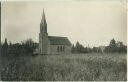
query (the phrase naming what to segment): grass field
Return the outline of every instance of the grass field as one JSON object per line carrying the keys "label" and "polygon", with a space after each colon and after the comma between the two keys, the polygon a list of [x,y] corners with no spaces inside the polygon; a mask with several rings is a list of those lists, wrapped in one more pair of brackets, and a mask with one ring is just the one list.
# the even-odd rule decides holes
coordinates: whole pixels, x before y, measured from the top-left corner
{"label": "grass field", "polygon": [[4,80],[33,80],[40,81],[38,80],[49,81],[61,81],[70,81],[93,81],[126,81],[127,79],[127,59],[126,54],[97,54],[93,53],[95,54],[79,54],[61,55],[40,55],[32,57],[26,57],[8,58],[1,58],[2,61],[1,62],[2,65],[1,70],[1,79]]}

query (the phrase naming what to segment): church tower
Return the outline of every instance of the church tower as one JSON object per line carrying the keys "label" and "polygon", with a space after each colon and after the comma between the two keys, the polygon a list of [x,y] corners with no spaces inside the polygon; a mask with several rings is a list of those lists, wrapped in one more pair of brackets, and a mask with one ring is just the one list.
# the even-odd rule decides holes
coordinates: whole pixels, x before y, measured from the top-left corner
{"label": "church tower", "polygon": [[44,11],[43,9],[42,19],[41,20],[40,27],[39,40],[39,53],[42,54],[48,54],[48,44],[49,46],[48,42],[49,44],[48,37],[47,28],[47,24]]}

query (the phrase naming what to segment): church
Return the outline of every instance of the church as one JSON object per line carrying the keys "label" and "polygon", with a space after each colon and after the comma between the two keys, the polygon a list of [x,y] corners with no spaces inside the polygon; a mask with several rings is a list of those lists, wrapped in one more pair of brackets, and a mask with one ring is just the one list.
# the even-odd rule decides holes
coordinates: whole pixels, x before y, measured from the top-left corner
{"label": "church", "polygon": [[72,47],[71,43],[67,37],[53,36],[49,36],[47,32],[47,24],[45,14],[43,9],[42,19],[41,20],[40,26],[39,41],[39,54],[46,54],[44,55],[49,54],[70,54],[71,52],[71,45]]}

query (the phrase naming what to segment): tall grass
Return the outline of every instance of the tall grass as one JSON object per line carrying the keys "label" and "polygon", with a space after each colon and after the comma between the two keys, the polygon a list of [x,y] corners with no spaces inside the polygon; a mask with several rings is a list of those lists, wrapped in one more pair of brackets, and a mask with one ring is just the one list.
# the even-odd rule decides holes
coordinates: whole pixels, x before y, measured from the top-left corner
{"label": "tall grass", "polygon": [[2,63],[3,63],[1,72],[1,76],[2,80],[33,80],[40,81],[38,80],[49,81],[126,81],[127,79],[127,66],[126,55],[124,54],[97,54],[93,53],[95,54],[79,54],[61,55],[40,55],[33,57],[24,57],[7,59],[5,58]]}

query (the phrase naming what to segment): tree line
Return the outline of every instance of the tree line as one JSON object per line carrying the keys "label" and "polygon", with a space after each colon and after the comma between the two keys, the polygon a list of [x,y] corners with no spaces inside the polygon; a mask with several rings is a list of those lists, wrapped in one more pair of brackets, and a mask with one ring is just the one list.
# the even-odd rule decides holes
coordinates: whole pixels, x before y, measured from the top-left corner
{"label": "tree line", "polygon": [[76,45],[73,45],[71,50],[73,54],[74,53],[94,53],[92,52],[97,53],[127,53],[127,46],[122,43],[124,42],[116,41],[114,40],[116,39],[112,39],[109,44],[108,46],[102,46],[90,48],[88,45],[88,47],[84,47],[83,45],[78,42],[77,41]]}
{"label": "tree line", "polygon": [[[77,41],[76,45],[72,45],[71,52],[74,53],[127,53],[127,46],[122,43],[124,42],[116,41],[114,40],[116,39],[112,39],[109,44],[108,46],[102,46],[90,48],[88,45],[88,47],[84,47],[83,45],[78,42]],[[19,43],[12,44],[11,42],[9,43],[8,44],[7,39],[5,39],[5,41],[2,45],[2,50],[1,48],[2,52],[0,53],[5,56],[9,54],[10,55],[24,55],[33,54],[33,53],[37,48],[38,50],[39,44],[35,42],[31,39],[29,39],[22,41]]]}
{"label": "tree line", "polygon": [[1,52],[3,56],[10,55],[21,55],[32,54],[38,46],[38,43],[34,42],[32,39],[28,39],[20,42],[21,43],[16,43],[12,44],[11,42],[9,43],[8,44],[7,39],[5,39],[5,41],[2,45],[1,51],[3,52]]}

